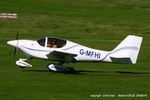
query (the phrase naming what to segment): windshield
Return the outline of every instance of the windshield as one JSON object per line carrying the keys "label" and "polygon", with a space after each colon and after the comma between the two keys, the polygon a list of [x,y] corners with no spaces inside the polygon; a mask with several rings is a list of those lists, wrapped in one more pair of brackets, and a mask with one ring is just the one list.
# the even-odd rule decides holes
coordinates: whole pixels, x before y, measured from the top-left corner
{"label": "windshield", "polygon": [[36,41],[42,46],[45,46],[45,38],[42,38]]}

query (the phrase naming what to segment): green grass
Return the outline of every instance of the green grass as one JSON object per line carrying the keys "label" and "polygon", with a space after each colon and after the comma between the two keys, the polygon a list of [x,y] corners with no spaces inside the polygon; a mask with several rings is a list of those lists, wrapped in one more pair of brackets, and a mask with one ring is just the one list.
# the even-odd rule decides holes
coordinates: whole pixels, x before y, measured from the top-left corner
{"label": "green grass", "polygon": [[[88,0],[12,0],[0,0],[0,13],[10,12],[19,14],[17,19],[0,19],[0,100],[61,100],[93,100],[97,99],[112,100],[129,100],[133,99],[138,100],[150,100],[150,84],[149,86],[150,78],[150,64],[149,60],[150,56],[150,19],[150,8],[148,0]],[[70,40],[81,44],[89,47],[104,50],[111,50],[121,42],[127,35],[132,34],[144,37],[143,41],[137,64],[133,65],[114,64],[108,63],[85,63],[65,64],[65,66],[73,67],[81,72],[77,74],[70,74],[56,73],[50,72],[46,69],[45,65],[51,61],[47,61],[36,59],[29,61],[33,66],[33,68],[21,69],[15,65],[15,61],[13,61],[13,52],[14,48],[11,47],[6,44],[7,41],[15,39],[17,31],[19,31],[19,39],[30,39],[35,40],[41,37],[56,37]],[[133,97],[120,98],[116,96],[119,94],[147,94],[148,97],[137,98]],[[89,96],[93,94],[115,94],[116,97],[94,98]],[[16,58],[16,59],[21,58],[25,56],[18,52]]]}

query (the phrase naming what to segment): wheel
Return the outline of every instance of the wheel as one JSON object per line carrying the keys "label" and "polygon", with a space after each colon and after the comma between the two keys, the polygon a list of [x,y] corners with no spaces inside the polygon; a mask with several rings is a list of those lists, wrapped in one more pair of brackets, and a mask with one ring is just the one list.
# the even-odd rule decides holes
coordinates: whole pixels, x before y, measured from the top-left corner
{"label": "wheel", "polygon": [[75,70],[74,69],[70,67],[64,67],[60,65],[56,64],[54,64],[50,63],[49,65],[48,63],[46,67],[50,70],[56,72],[67,72]]}

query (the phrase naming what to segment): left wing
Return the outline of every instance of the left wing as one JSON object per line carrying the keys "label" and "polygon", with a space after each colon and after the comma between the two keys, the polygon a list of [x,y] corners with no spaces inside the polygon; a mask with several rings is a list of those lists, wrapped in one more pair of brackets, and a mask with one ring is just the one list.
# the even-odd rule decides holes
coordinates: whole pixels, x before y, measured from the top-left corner
{"label": "left wing", "polygon": [[67,52],[56,50],[53,51],[48,54],[47,53],[48,58],[57,60],[67,62],[72,62],[76,60],[73,58],[77,56],[77,54]]}

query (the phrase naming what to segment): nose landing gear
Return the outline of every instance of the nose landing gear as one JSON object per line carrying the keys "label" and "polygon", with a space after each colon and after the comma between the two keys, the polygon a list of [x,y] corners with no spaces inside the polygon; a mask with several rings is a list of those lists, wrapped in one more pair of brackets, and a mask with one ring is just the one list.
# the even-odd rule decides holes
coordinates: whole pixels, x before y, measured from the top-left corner
{"label": "nose landing gear", "polygon": [[24,61],[28,60],[26,59],[18,59],[20,60],[16,61],[16,66],[17,64],[20,68],[31,67],[32,67],[32,65]]}

